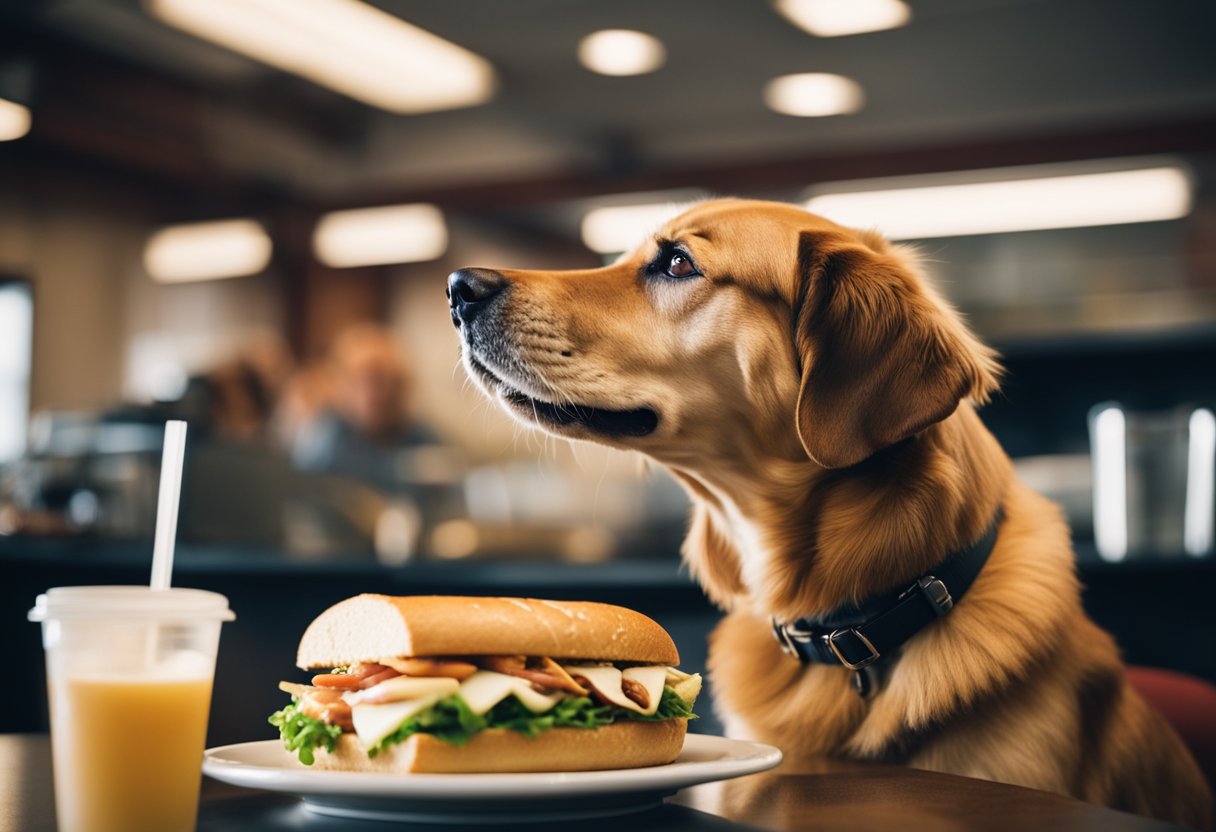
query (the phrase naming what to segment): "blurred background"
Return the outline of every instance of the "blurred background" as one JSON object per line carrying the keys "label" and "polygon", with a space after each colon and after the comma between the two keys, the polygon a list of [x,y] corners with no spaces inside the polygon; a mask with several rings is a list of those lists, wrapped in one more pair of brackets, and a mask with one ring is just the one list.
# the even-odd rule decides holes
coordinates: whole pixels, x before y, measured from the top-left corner
{"label": "blurred background", "polygon": [[[164,420],[184,417],[190,426],[175,583],[224,591],[239,616],[223,637],[212,741],[261,737],[304,625],[327,604],[360,591],[520,594],[620,601],[652,614],[676,633],[688,670],[704,668],[704,636],[718,615],[678,566],[688,501],[667,476],[627,454],[539,438],[485,403],[465,377],[443,297],[446,274],[463,265],[570,269],[606,263],[689,200],[725,194],[783,200],[918,245],[939,288],[1006,357],[1005,393],[982,413],[1031,484],[1063,503],[1073,525],[1090,613],[1115,633],[1130,660],[1216,678],[1213,529],[1216,422],[1216,8],[1203,0],[613,0],[0,0],[0,547],[4,632],[19,662],[40,663],[36,628],[23,615],[49,585],[147,581]],[[40,688],[0,710],[0,732],[46,727]]]}

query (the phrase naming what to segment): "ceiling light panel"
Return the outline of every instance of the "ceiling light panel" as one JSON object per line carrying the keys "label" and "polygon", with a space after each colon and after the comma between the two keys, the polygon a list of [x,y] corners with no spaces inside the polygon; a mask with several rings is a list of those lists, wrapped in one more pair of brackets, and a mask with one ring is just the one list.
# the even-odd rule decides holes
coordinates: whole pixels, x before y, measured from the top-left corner
{"label": "ceiling light panel", "polygon": [[448,234],[444,216],[438,207],[428,204],[411,204],[348,210],[326,214],[319,222],[313,237],[314,250],[319,260],[328,266],[340,268],[384,264],[431,261],[440,257],[447,248]]}
{"label": "ceiling light panel", "polygon": [[[891,239],[916,239],[1076,227],[1086,227],[1169,220],[1186,216],[1192,207],[1192,182],[1186,171],[1174,164],[1139,169],[1036,177],[1014,170],[868,182],[831,183],[814,189],[805,207],[843,225],[876,228]],[[951,180],[996,175],[1005,178],[946,185]]]}
{"label": "ceiling light panel", "polygon": [[145,0],[149,12],[166,23],[379,108],[396,113],[414,113],[471,106],[486,102],[493,94],[496,80],[492,66],[478,55],[359,0]]}
{"label": "ceiling light panel", "polygon": [[667,221],[692,205],[693,201],[679,202],[666,201],[629,205],[606,206],[592,209],[585,214],[581,224],[581,237],[586,246],[599,254],[616,254],[633,249],[650,237]]}
{"label": "ceiling light panel", "polygon": [[163,229],[149,239],[144,252],[144,267],[154,280],[164,283],[176,283],[239,277],[260,272],[268,266],[272,251],[272,242],[260,224],[250,219],[229,220],[174,226]]}

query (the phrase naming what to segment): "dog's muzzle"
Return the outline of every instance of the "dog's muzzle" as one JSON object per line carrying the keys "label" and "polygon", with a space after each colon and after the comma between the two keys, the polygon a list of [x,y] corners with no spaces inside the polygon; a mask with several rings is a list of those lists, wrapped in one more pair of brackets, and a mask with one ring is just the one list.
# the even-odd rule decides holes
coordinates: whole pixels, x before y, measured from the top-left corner
{"label": "dog's muzzle", "polygon": [[503,291],[508,285],[507,280],[496,271],[480,268],[465,268],[453,272],[448,279],[447,294],[452,322],[455,327],[459,328],[470,323],[490,305]]}

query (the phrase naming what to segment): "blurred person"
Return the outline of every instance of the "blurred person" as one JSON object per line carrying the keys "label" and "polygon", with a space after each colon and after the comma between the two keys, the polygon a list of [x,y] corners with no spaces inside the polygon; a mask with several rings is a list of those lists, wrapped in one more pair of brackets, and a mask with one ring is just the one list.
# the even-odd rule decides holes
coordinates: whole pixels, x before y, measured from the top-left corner
{"label": "blurred person", "polygon": [[168,407],[175,418],[184,418],[196,429],[203,430],[217,438],[245,441],[260,441],[268,437],[278,401],[291,374],[292,362],[285,346],[278,337],[267,335],[252,340],[235,356],[219,363],[201,375],[192,377],[182,398]]}
{"label": "blurred person", "polygon": [[269,392],[256,372],[241,357],[221,364],[190,383],[197,388],[193,391],[202,398],[199,426],[209,429],[215,436],[245,441],[259,439],[270,415],[272,404]]}
{"label": "blurred person", "polygon": [[272,432],[277,445],[291,452],[304,435],[329,407],[334,397],[332,373],[325,362],[314,362],[295,371],[284,384],[272,422]]}
{"label": "blurred person", "polygon": [[282,397],[288,382],[295,376],[295,362],[285,340],[278,333],[265,333],[251,339],[241,351],[240,356],[247,367],[255,374],[273,402],[277,403]]}
{"label": "blurred person", "polygon": [[[294,463],[303,470],[328,472],[364,481],[387,493],[401,492],[408,483],[403,482],[399,452],[420,446],[439,444],[436,435],[409,415],[414,379],[406,354],[385,328],[368,323],[349,328],[336,339],[327,361],[329,402],[311,422],[300,427],[291,451]],[[296,392],[303,397],[309,393],[302,388]]]}

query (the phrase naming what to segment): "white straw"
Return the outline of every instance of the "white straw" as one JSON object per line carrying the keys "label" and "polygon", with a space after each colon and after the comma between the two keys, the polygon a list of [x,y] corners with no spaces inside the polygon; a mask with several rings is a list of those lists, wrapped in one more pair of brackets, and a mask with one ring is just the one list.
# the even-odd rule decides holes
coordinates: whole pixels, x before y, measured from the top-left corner
{"label": "white straw", "polygon": [[183,420],[166,422],[162,460],[151,581],[151,588],[156,591],[170,588],[183,467],[187,424]]}

